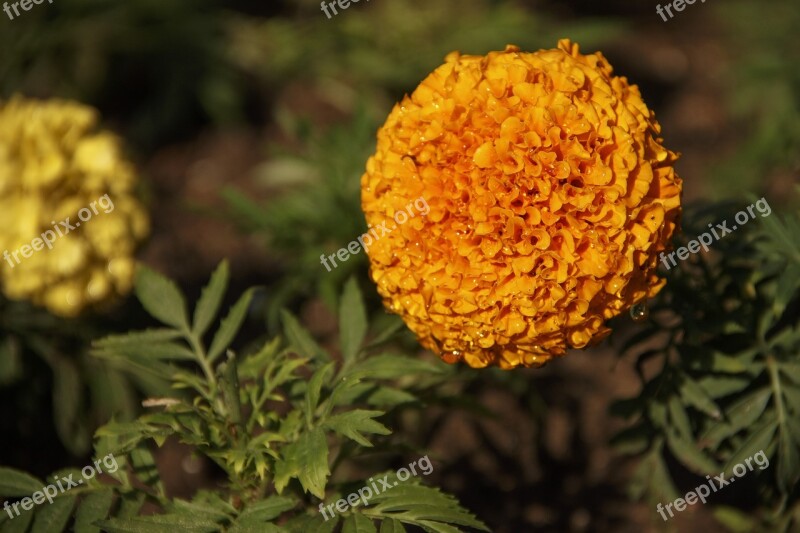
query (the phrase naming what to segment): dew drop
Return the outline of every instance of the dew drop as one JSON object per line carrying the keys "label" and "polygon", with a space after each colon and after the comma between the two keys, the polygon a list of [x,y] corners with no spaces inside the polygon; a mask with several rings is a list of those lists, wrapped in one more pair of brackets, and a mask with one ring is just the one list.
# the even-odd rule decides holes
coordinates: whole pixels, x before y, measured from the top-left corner
{"label": "dew drop", "polygon": [[634,305],[630,309],[630,315],[634,322],[641,322],[646,321],[649,316],[649,311],[646,300],[643,301]]}
{"label": "dew drop", "polygon": [[458,362],[461,358],[462,354],[459,350],[448,351],[442,352],[441,357],[444,362],[451,364]]}

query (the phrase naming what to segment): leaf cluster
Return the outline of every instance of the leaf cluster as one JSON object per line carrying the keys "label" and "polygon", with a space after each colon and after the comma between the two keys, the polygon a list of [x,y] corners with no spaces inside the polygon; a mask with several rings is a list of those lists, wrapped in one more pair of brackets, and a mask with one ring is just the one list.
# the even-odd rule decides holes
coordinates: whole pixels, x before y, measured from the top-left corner
{"label": "leaf cluster", "polygon": [[[379,444],[386,448],[390,431],[380,420],[389,410],[419,402],[418,392],[445,380],[449,367],[382,350],[397,328],[370,333],[366,311],[355,279],[348,282],[340,299],[340,347],[336,353],[320,345],[290,312],[282,312],[283,337],[269,339],[237,354],[231,347],[247,317],[255,291],[246,291],[221,319],[212,335],[209,330],[218,316],[230,275],[225,261],[215,270],[190,316],[184,297],[173,282],[146,268],[139,270],[135,293],[145,309],[164,326],[105,338],[94,342],[93,355],[126,369],[147,373],[170,382],[175,393],[142,402],[151,411],[132,422],[113,421],[96,431],[95,456],[113,455],[120,466],[116,472],[58,495],[54,504],[40,506],[13,520],[0,517],[0,531],[60,531],[72,526],[77,531],[164,531],[167,527],[188,531],[268,531],[272,532],[351,531],[404,531],[404,524],[430,532],[451,533],[463,526],[486,530],[484,525],[461,507],[455,499],[412,479],[384,492],[366,507],[354,508],[327,521],[317,512],[317,503],[332,494],[337,498],[348,481],[331,481],[337,470]],[[196,454],[214,462],[225,475],[224,487],[214,491],[200,490],[190,501],[170,497],[161,482],[152,451],[152,443],[160,447],[169,438],[190,445]],[[3,467],[0,472],[0,496],[21,497],[40,489],[44,483],[21,472]],[[146,503],[160,510],[156,515],[141,515]]]}
{"label": "leaf cluster", "polygon": [[[643,457],[631,489],[636,498],[647,494],[655,502],[669,502],[680,495],[667,463],[669,454],[699,478],[724,472],[730,478],[732,467],[762,450],[769,459],[770,467],[747,474],[758,488],[760,501],[755,501],[771,511],[752,517],[723,506],[716,513],[726,523],[740,522],[781,531],[798,526],[798,482],[800,474],[800,219],[796,213],[782,215],[776,212],[740,228],[734,234],[714,243],[715,252],[708,256],[698,255],[667,273],[668,283],[663,295],[652,308],[650,324],[625,342],[624,351],[637,353],[637,368],[644,385],[638,397],[616,402],[611,411],[636,422],[615,437],[618,449]],[[707,230],[707,223],[733,218],[731,204],[688,209],[686,233],[693,236]]]}

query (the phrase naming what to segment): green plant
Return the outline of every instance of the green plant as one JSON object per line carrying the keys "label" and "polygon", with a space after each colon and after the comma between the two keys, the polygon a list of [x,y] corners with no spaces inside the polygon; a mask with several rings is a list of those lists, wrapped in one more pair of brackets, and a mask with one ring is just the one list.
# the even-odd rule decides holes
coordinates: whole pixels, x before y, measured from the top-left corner
{"label": "green plant", "polygon": [[[237,352],[230,348],[245,319],[255,291],[246,291],[220,322],[219,328],[206,344],[207,331],[217,315],[228,280],[228,266],[224,262],[216,269],[189,319],[184,298],[172,282],[143,267],[138,276],[135,292],[145,309],[166,327],[107,337],[94,343],[94,354],[122,368],[145,372],[171,382],[176,393],[144,402],[157,410],[128,423],[113,421],[98,430],[94,453],[98,457],[114,454],[119,470],[58,495],[52,505],[43,505],[12,519],[0,515],[0,531],[53,531],[61,531],[71,525],[75,531],[161,531],[173,527],[185,531],[259,531],[282,532],[333,531],[342,520],[343,531],[378,531],[404,531],[407,525],[438,533],[460,532],[459,525],[486,531],[486,527],[461,507],[455,499],[411,479],[374,497],[369,507],[358,507],[327,521],[317,512],[319,500],[333,501],[366,482],[358,479],[343,480],[341,472],[356,461],[376,456],[374,450],[388,445],[389,430],[379,420],[386,412],[417,404],[420,393],[447,380],[451,369],[440,363],[432,363],[383,350],[396,328],[379,331],[368,337],[368,321],[356,281],[347,282],[340,304],[340,350],[334,355],[317,343],[289,312],[282,313],[285,339],[259,340]],[[149,443],[161,445],[171,437],[187,444],[221,468],[226,482],[220,490],[201,490],[189,501],[169,497],[160,481]],[[45,482],[13,469],[1,468],[0,496],[23,497],[41,488]],[[156,515],[139,515],[146,501],[160,511]]]}
{"label": "green plant", "polygon": [[[646,497],[652,504],[669,502],[696,484],[705,476],[725,472],[729,478],[733,466],[762,449],[770,459],[770,467],[752,480],[754,514],[723,504],[714,509],[718,519],[732,528],[743,527],[748,531],[790,531],[800,527],[800,500],[797,487],[800,476],[800,307],[800,217],[795,213],[782,215],[775,213],[756,224],[739,228],[734,235],[714,243],[714,254],[709,257],[698,255],[668,273],[668,284],[664,296],[652,307],[650,324],[627,341],[623,351],[635,353],[643,388],[638,397],[616,402],[612,412],[637,421],[614,439],[620,450],[642,458],[631,488],[634,497]],[[684,232],[692,237],[706,230],[707,224],[730,218],[732,203],[700,206],[687,210]],[[666,458],[672,456],[697,478],[692,482],[677,482]]]}

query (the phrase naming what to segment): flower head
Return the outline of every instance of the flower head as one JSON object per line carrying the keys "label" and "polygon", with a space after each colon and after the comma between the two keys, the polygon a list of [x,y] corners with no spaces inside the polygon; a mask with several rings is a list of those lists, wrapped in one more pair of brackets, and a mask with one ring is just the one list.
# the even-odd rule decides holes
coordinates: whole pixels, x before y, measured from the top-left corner
{"label": "flower head", "polygon": [[462,360],[474,367],[540,366],[569,347],[582,348],[597,342],[610,332],[604,322],[659,292],[665,282],[656,275],[658,255],[667,248],[680,214],[681,181],[672,168],[678,156],[661,145],[659,124],[641,98],[638,88],[616,75],[602,54],[580,55],[577,45],[563,39],[555,49],[524,53],[514,46],[483,56],[465,56],[455,52],[394,108],[378,134],[377,152],[369,159],[362,181],[362,204],[368,224],[376,226],[388,221],[411,200],[424,196],[431,207],[428,216],[413,218],[368,248],[372,276],[388,308],[399,313],[423,344],[449,362]]}
{"label": "flower head", "polygon": [[78,103],[57,100],[39,101],[15,97],[0,105],[0,250],[3,256],[0,266],[0,287],[7,298],[30,301],[46,307],[55,314],[72,317],[88,306],[106,301],[130,290],[134,271],[133,251],[136,245],[149,231],[149,222],[145,211],[132,194],[137,179],[132,165],[122,157],[119,140],[108,132],[96,132],[97,114],[93,109]]}

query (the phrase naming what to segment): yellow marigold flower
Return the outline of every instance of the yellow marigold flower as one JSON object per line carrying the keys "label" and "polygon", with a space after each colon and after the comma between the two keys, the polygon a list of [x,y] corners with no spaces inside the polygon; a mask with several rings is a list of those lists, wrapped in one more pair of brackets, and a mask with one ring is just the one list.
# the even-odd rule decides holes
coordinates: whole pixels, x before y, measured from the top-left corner
{"label": "yellow marigold flower", "polygon": [[9,299],[28,300],[62,316],[74,316],[87,307],[104,302],[131,290],[134,271],[133,251],[136,245],[150,230],[146,212],[133,195],[136,177],[133,167],[123,156],[119,140],[109,132],[97,131],[98,115],[94,109],[74,102],[56,100],[42,101],[15,97],[4,103],[0,102],[0,229],[0,288]]}
{"label": "yellow marigold flower", "polygon": [[[466,56],[455,52],[394,108],[378,134],[377,152],[369,159],[362,181],[362,204],[368,223],[375,227],[385,223],[392,231],[370,245],[371,274],[387,307],[401,315],[423,344],[449,362],[464,361],[474,367],[539,366],[568,349],[588,347],[610,333],[604,322],[659,292],[665,281],[656,275],[658,254],[666,249],[679,219],[681,181],[672,168],[678,156],[661,145],[659,124],[641,98],[638,88],[623,77],[612,76],[612,68],[601,54],[580,55],[577,44],[562,39],[556,49],[524,53],[514,46],[483,56]],[[431,210],[400,225],[391,222],[396,212],[418,197],[425,197]]]}

